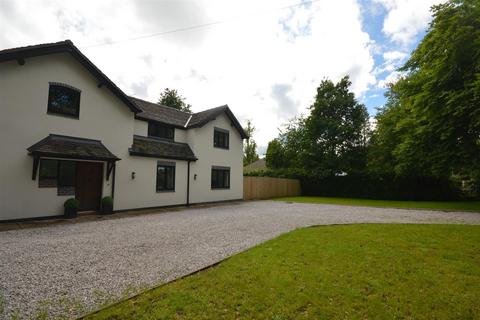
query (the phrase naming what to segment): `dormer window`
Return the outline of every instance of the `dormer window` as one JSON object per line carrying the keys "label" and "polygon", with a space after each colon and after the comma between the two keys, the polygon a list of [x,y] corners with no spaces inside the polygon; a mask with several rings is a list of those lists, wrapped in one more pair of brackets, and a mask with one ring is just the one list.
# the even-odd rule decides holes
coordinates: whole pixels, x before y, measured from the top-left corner
{"label": "dormer window", "polygon": [[150,122],[148,124],[148,136],[153,137],[161,138],[165,139],[174,140],[174,127],[158,123]]}
{"label": "dormer window", "polygon": [[52,114],[57,114],[71,117],[75,118],[79,118],[80,91],[77,89],[64,84],[58,83],[50,83],[49,90],[48,102],[48,106],[47,113]]}

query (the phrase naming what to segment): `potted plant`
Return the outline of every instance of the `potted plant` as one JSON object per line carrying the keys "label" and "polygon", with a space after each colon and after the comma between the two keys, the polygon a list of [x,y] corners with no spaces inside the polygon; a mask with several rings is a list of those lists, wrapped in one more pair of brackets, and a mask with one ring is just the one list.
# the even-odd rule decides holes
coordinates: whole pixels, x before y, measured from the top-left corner
{"label": "potted plant", "polygon": [[77,214],[79,206],[79,202],[78,200],[74,198],[69,198],[71,199],[67,199],[64,204],[64,214],[66,218],[73,218],[77,217]]}
{"label": "potted plant", "polygon": [[101,204],[101,211],[104,215],[105,214],[113,213],[113,199],[111,196],[107,196],[103,198]]}

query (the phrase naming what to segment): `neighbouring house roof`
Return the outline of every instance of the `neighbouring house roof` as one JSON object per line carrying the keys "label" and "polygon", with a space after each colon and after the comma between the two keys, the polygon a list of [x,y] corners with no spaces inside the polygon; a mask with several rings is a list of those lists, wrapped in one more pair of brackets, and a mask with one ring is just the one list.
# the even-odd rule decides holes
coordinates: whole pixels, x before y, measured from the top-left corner
{"label": "neighbouring house roof", "polygon": [[245,170],[249,171],[266,169],[267,168],[265,159],[259,159],[244,167]]}
{"label": "neighbouring house roof", "polygon": [[136,118],[149,121],[149,120],[168,124],[173,126],[185,129],[201,127],[213,120],[222,113],[226,113],[232,124],[239,132],[242,138],[249,138],[238,121],[227,105],[222,106],[195,113],[189,113],[166,106],[161,105],[133,97],[129,98],[137,104],[142,111],[141,113],[136,114]]}
{"label": "neighbouring house roof", "polygon": [[129,150],[131,155],[138,156],[151,157],[158,158],[182,160],[189,160],[193,161],[198,160],[188,144],[176,142],[165,139],[149,137],[145,137],[136,135],[135,134],[132,147]]}
{"label": "neighbouring house roof", "polygon": [[80,51],[70,40],[60,41],[61,42],[43,44],[0,50],[0,63],[6,61],[17,60],[19,64],[23,64],[27,58],[52,54],[59,53],[69,53],[89,71],[98,81],[98,87],[105,86],[126,105],[130,108],[131,111],[136,113],[141,111],[136,104],[132,102],[124,92],[118,87],[99,69],[84,55]]}
{"label": "neighbouring house roof", "polygon": [[177,109],[162,105],[150,102],[140,99],[133,97],[129,97],[141,109],[141,112],[136,114],[136,118],[144,120],[150,120],[163,123],[168,124],[181,128],[185,128],[185,124],[186,124],[191,115],[191,114]]}
{"label": "neighbouring house roof", "polygon": [[103,145],[101,141],[97,140],[51,134],[27,149],[30,154],[38,156],[74,159],[110,161],[111,162],[120,160]]}

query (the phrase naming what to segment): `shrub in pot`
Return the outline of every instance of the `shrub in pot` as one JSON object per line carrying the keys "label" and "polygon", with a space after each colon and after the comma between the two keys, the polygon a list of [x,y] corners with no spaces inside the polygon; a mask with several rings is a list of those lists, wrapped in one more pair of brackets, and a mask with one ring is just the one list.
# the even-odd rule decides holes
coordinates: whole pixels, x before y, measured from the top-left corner
{"label": "shrub in pot", "polygon": [[103,198],[101,204],[102,213],[105,214],[112,213],[113,211],[113,198],[109,196],[107,196]]}
{"label": "shrub in pot", "polygon": [[73,218],[77,217],[77,214],[79,206],[79,202],[78,200],[74,198],[69,198],[71,199],[67,199],[64,204],[64,214],[66,218]]}

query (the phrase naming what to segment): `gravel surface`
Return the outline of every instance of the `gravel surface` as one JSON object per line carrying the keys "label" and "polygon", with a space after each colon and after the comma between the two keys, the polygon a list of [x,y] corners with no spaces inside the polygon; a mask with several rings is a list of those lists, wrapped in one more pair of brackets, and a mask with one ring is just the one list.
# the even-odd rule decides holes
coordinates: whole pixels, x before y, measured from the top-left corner
{"label": "gravel surface", "polygon": [[128,296],[135,292],[179,277],[214,263],[295,228],[321,224],[376,223],[431,223],[480,224],[480,213],[447,212],[293,203],[266,201],[240,202],[226,205],[191,209],[115,219],[0,232],[0,313],[0,318],[9,319],[14,315],[27,319],[47,315],[74,317],[117,299]]}

